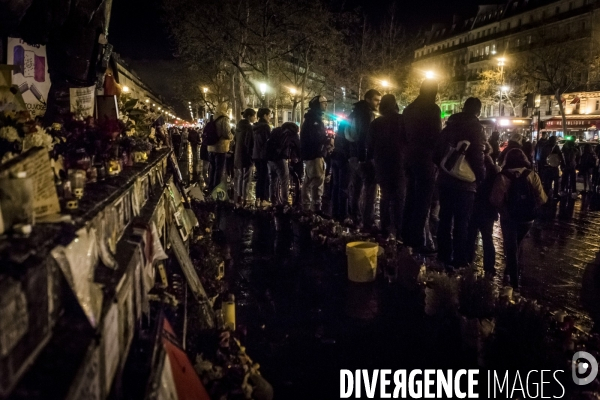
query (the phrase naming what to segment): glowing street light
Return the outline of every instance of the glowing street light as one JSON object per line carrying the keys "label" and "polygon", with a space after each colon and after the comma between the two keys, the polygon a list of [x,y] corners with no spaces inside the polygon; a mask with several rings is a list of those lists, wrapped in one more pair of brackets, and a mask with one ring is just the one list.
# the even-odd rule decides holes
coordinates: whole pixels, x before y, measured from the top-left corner
{"label": "glowing street light", "polygon": [[290,88],[290,92],[292,95],[296,95],[297,91],[296,88]]}
{"label": "glowing street light", "polygon": [[130,88],[127,86],[123,86],[122,90],[124,94],[125,93],[129,93],[130,92]]}
{"label": "glowing street light", "polygon": [[158,107],[159,112],[161,109],[161,107]]}
{"label": "glowing street light", "polygon": [[205,95],[208,91],[208,88],[206,87],[203,88],[203,92]]}
{"label": "glowing street light", "polygon": [[267,85],[264,83],[260,83],[259,87],[262,95],[264,96],[267,88]]}
{"label": "glowing street light", "polygon": [[432,71],[426,71],[425,74],[426,79],[434,79],[435,77],[435,73]]}
{"label": "glowing street light", "polygon": [[382,80],[381,83],[382,87],[386,88],[389,87],[389,82],[385,80]]}
{"label": "glowing street light", "polygon": [[145,102],[148,103],[149,103],[149,99],[146,99]]}
{"label": "glowing street light", "polygon": [[155,107],[156,106],[153,102],[152,106]]}
{"label": "glowing street light", "polygon": [[510,87],[506,86],[502,86],[501,89],[503,92],[508,92],[510,89]]}

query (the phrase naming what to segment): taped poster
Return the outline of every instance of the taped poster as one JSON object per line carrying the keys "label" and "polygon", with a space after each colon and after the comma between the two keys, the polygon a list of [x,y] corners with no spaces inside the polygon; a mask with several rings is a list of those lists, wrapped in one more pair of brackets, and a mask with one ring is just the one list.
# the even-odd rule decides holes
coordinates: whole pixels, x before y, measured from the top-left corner
{"label": "taped poster", "polygon": [[7,64],[15,66],[12,76],[12,83],[17,86],[26,106],[32,117],[41,116],[45,114],[47,106],[46,102],[51,84],[48,72],[48,66],[46,54],[46,47],[43,45],[29,45],[21,39],[9,37],[7,41]]}

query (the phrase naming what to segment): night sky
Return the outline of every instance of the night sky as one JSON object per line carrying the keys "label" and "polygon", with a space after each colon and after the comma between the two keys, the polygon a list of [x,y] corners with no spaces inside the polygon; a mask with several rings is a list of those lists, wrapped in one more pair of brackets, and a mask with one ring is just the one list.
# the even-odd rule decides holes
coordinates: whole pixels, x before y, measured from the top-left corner
{"label": "night sky", "polygon": [[[160,77],[169,73],[172,63],[177,61],[172,43],[169,39],[168,32],[162,19],[161,0],[114,0],[108,39],[114,46],[114,50],[127,60],[144,81],[158,93],[163,95],[169,100],[173,98],[172,89]],[[476,11],[478,4],[495,2],[492,0],[484,1],[466,0],[396,0],[397,19],[413,31],[430,27],[432,22],[447,22],[451,20],[452,14],[471,15]],[[362,6],[373,22],[377,21],[386,15],[393,0],[333,0],[335,6],[347,9]],[[205,1],[219,1],[217,0],[198,0],[199,7]]]}

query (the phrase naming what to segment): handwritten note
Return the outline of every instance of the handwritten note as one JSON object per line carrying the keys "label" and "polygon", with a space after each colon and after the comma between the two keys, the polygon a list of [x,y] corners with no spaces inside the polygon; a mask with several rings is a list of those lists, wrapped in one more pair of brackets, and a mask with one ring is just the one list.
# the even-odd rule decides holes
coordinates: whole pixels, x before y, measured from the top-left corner
{"label": "handwritten note", "polygon": [[27,172],[27,177],[32,178],[34,187],[34,213],[36,217],[40,217],[60,213],[60,207],[58,197],[56,191],[53,172],[50,165],[50,161],[47,150],[40,148],[34,148],[4,164],[0,168],[0,178],[6,178],[12,175],[23,171]]}

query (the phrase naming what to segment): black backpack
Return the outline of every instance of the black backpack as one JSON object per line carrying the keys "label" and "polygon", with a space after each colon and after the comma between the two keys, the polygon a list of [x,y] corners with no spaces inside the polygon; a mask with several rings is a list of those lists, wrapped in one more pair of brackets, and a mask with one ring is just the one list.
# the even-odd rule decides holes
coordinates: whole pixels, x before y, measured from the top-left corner
{"label": "black backpack", "polygon": [[525,170],[521,175],[517,177],[512,174],[503,172],[505,176],[510,179],[510,184],[507,195],[507,206],[509,215],[512,220],[519,222],[526,222],[533,221],[537,215],[537,208],[536,199],[533,188],[528,179],[529,174],[533,171],[530,170]]}
{"label": "black backpack", "polygon": [[209,146],[212,146],[217,144],[220,139],[216,123],[220,119],[224,117],[222,115],[216,119],[208,122],[204,129],[203,135],[204,139],[204,143]]}
{"label": "black backpack", "polygon": [[276,127],[271,133],[266,143],[266,148],[267,160],[272,161],[276,161],[280,159],[286,159],[289,157],[290,137],[290,133],[287,129],[285,130],[281,127]]}

